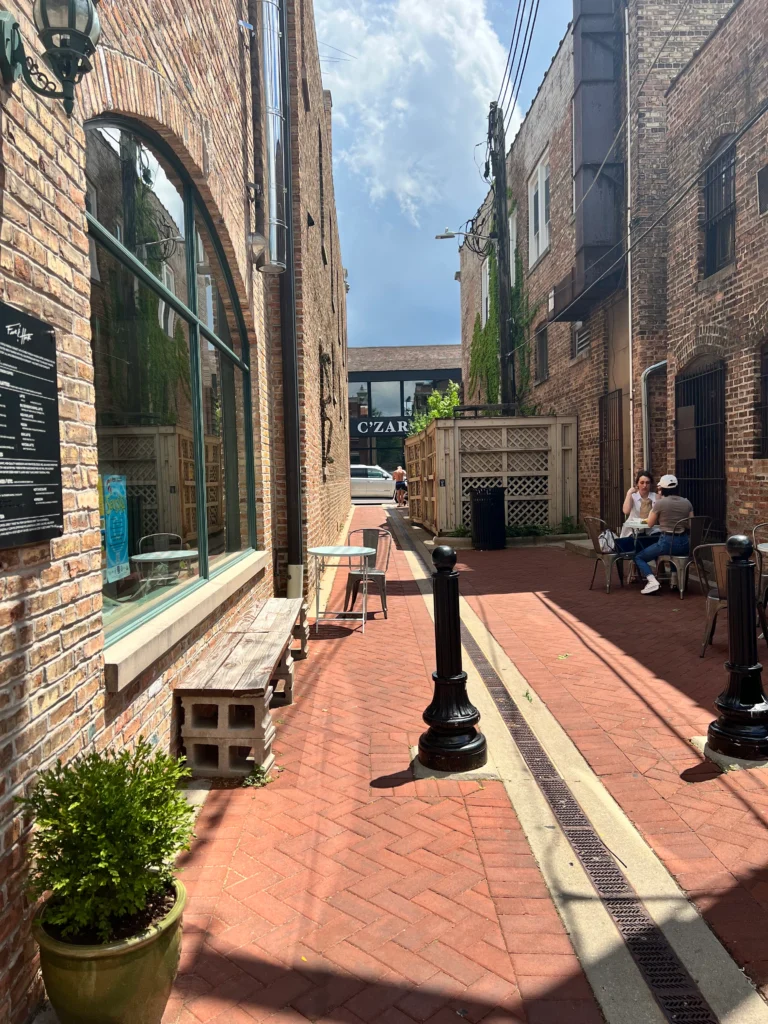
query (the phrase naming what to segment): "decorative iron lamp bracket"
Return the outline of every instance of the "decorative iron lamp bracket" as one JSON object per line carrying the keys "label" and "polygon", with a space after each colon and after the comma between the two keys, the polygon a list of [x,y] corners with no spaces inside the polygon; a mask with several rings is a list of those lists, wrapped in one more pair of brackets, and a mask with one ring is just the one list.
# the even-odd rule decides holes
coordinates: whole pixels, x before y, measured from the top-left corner
{"label": "decorative iron lamp bracket", "polygon": [[[36,0],[35,15],[39,37],[45,48],[44,61],[59,84],[43,70],[35,59],[27,55],[18,22],[10,12],[0,12],[0,75],[5,86],[11,86],[22,77],[29,88],[36,94],[49,99],[61,99],[68,117],[72,117],[75,101],[75,89],[84,75],[93,69],[89,59],[94,52],[101,31],[93,0],[70,0],[72,19],[77,14],[82,17],[84,7],[88,11],[84,32],[75,27],[47,26],[46,0]],[[38,23],[38,13],[42,19]]]}

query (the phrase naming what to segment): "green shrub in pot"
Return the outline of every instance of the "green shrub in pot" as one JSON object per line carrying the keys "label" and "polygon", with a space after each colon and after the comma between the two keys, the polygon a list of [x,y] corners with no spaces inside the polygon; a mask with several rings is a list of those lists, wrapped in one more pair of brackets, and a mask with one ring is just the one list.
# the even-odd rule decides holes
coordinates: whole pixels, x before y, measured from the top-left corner
{"label": "green shrub in pot", "polygon": [[20,803],[34,815],[35,826],[31,839],[30,895],[46,897],[34,926],[48,996],[63,1024],[160,1024],[178,965],[181,937],[181,916],[186,896],[184,888],[173,876],[173,861],[178,852],[189,847],[194,814],[177,785],[189,773],[183,762],[153,749],[141,739],[133,751],[89,753],[41,773],[31,795]]}

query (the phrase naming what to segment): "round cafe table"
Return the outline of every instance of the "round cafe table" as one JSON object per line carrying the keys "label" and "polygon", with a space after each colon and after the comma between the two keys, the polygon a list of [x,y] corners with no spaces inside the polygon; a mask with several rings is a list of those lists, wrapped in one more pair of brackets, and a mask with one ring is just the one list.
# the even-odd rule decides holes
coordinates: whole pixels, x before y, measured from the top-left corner
{"label": "round cafe table", "polygon": [[[337,546],[323,546],[311,548],[307,551],[314,559],[315,596],[316,612],[315,631],[318,631],[320,621],[347,621],[351,619],[361,618],[361,633],[365,631],[367,600],[369,557],[376,555],[376,550],[370,547],[360,546],[339,545]],[[360,559],[362,574],[361,586],[362,596],[362,613],[348,612],[320,611],[320,568],[329,562],[339,565],[346,560],[351,569],[353,559]]]}

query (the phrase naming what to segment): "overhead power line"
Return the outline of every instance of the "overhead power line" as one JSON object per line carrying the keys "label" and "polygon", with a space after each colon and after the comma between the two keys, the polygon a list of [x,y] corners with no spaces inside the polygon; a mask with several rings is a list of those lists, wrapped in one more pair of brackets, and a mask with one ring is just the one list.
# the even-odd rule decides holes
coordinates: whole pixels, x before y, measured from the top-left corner
{"label": "overhead power line", "polygon": [[505,131],[507,131],[512,120],[514,110],[517,105],[519,94],[526,68],[538,12],[539,6],[539,0],[536,0],[535,5],[529,12],[528,24],[526,28],[527,44],[524,36],[523,45],[524,50],[521,62],[518,64],[518,73],[516,77],[511,96],[507,118],[505,125]]}
{"label": "overhead power line", "polygon": [[528,0],[518,0],[515,19],[506,65],[497,99],[497,104],[503,107],[506,100],[506,94],[512,79],[512,69],[517,59],[517,52],[519,40],[519,34],[522,23],[522,14]]}

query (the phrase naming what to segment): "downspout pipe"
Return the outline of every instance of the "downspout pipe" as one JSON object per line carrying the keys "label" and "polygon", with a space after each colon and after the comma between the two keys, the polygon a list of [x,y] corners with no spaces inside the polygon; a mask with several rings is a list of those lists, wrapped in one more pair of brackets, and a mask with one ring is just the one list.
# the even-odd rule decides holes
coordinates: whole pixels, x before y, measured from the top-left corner
{"label": "downspout pipe", "polygon": [[284,123],[283,155],[285,198],[286,248],[286,272],[280,276],[280,297],[286,487],[287,544],[288,565],[287,594],[289,598],[302,597],[304,588],[304,549],[302,523],[303,513],[303,499],[301,483],[300,418],[297,337],[295,261],[291,123],[287,11],[287,0],[278,0],[280,31],[280,67],[283,101]]}
{"label": "downspout pipe", "polygon": [[643,445],[643,467],[650,470],[650,427],[648,407],[649,403],[648,394],[648,379],[654,372],[659,372],[667,367],[667,360],[662,360],[648,367],[642,372],[641,377],[642,415]]}
{"label": "downspout pipe", "polygon": [[[253,124],[257,168],[261,166],[263,178],[263,207],[257,220],[257,235],[261,236],[264,251],[256,263],[261,273],[279,276],[281,358],[282,372],[288,579],[287,597],[302,597],[304,584],[303,499],[301,481],[300,418],[296,302],[290,90],[286,0],[249,0],[249,16],[254,27],[260,19],[261,40],[252,67],[253,78],[260,83],[260,97],[254,87]],[[258,142],[264,138],[263,156]]]}
{"label": "downspout pipe", "polygon": [[634,446],[635,440],[635,404],[634,371],[633,318],[632,220],[632,165],[631,136],[632,120],[630,115],[632,102],[631,90],[629,12],[628,4],[625,8],[625,56],[627,120],[626,141],[626,193],[627,275],[628,328],[629,396],[630,440],[630,464],[634,464],[635,454]]}

